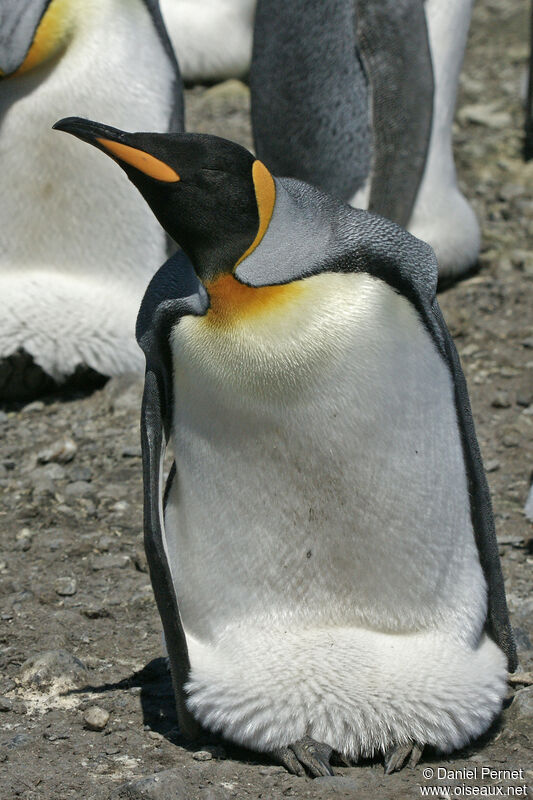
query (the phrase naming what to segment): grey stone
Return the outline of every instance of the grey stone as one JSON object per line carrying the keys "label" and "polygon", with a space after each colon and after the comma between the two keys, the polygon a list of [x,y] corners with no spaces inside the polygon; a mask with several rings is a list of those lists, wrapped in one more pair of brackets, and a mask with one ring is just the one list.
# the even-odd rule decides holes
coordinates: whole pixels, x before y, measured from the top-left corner
{"label": "grey stone", "polygon": [[512,405],[510,397],[507,391],[498,391],[494,396],[491,402],[491,406],[495,408],[501,408],[503,409],[508,408]]}
{"label": "grey stone", "polygon": [[97,731],[103,731],[109,721],[110,715],[108,711],[97,706],[92,706],[86,710],[83,716],[85,726],[88,730]]}
{"label": "grey stone", "polygon": [[209,751],[205,750],[200,750],[192,753],[192,758],[197,761],[207,761],[212,760],[213,756]]}
{"label": "grey stone", "polygon": [[47,690],[51,687],[55,687],[60,691],[65,691],[71,688],[78,688],[86,684],[88,679],[88,670],[81,660],[64,650],[51,650],[30,658],[21,666],[19,677],[20,683],[26,686],[31,686],[39,690]]}
{"label": "grey stone", "polygon": [[129,556],[125,554],[110,554],[108,555],[103,555],[93,560],[92,565],[93,572],[105,569],[110,569],[115,568],[122,569],[128,566],[132,562]]}
{"label": "grey stone", "polygon": [[485,469],[487,473],[493,472],[498,470],[499,468],[500,470],[500,461],[497,459],[492,459],[488,461],[487,461],[485,465]]}
{"label": "grey stone", "polygon": [[0,712],[9,712],[17,714],[26,714],[26,707],[24,703],[20,700],[15,698],[10,698],[2,696],[0,698]]}
{"label": "grey stone", "polygon": [[46,405],[41,401],[35,401],[28,404],[23,408],[21,413],[35,413],[43,411]]}
{"label": "grey stone", "polygon": [[92,468],[85,466],[73,466],[70,470],[69,475],[71,483],[72,482],[80,481],[89,482],[92,480],[93,475]]}
{"label": "grey stone", "polygon": [[66,486],[64,490],[65,496],[71,498],[86,497],[95,494],[95,487],[91,484],[85,481],[74,481]]}
{"label": "grey stone", "polygon": [[458,111],[457,118],[461,124],[470,123],[480,125],[494,129],[503,129],[512,126],[512,119],[510,113],[498,110],[498,103],[489,103],[487,104],[473,104],[464,106]]}
{"label": "grey stone", "polygon": [[109,800],[190,800],[190,791],[187,787],[178,769],[171,769],[159,772],[153,775],[123,784],[109,795]]}
{"label": "grey stone", "polygon": [[518,431],[507,431],[502,438],[502,442],[505,447],[517,447],[520,443],[520,435]]}
{"label": "grey stone", "polygon": [[533,649],[531,641],[527,633],[523,628],[519,627],[513,627],[513,632],[517,649],[517,650],[522,651],[527,651]]}
{"label": "grey stone", "polygon": [[15,549],[21,551],[26,552],[31,548],[33,540],[33,535],[30,529],[24,528],[17,532],[16,537],[16,542]]}
{"label": "grey stone", "polygon": [[123,448],[121,453],[122,457],[129,458],[136,458],[141,457],[142,453],[141,446],[136,444],[135,446],[128,446]]}
{"label": "grey stone", "polygon": [[77,444],[69,437],[55,441],[51,446],[40,451],[37,456],[37,461],[42,464],[46,464],[51,462],[55,462],[64,464],[73,460],[77,451]]}
{"label": "grey stone", "polygon": [[526,518],[532,522],[533,522],[533,484],[530,488],[527,499],[525,504],[524,511]]}
{"label": "grey stone", "polygon": [[135,551],[134,562],[135,568],[139,571],[143,573],[148,573],[148,566],[146,554],[144,549],[140,548]]}
{"label": "grey stone", "polygon": [[54,589],[56,593],[60,596],[72,596],[76,594],[77,588],[77,580],[73,577],[60,577],[56,579],[54,585]]}
{"label": "grey stone", "polygon": [[533,686],[529,686],[516,693],[512,703],[505,716],[511,727],[513,727],[518,723],[524,724],[533,729]]}
{"label": "grey stone", "polygon": [[34,470],[33,470],[29,477],[32,490],[33,497],[40,497],[53,496],[55,492],[54,482],[43,472],[43,468],[39,468]]}
{"label": "grey stone", "polygon": [[23,733],[19,733],[14,736],[10,739],[2,743],[6,747],[10,750],[19,748],[32,742],[32,738],[30,735]]}

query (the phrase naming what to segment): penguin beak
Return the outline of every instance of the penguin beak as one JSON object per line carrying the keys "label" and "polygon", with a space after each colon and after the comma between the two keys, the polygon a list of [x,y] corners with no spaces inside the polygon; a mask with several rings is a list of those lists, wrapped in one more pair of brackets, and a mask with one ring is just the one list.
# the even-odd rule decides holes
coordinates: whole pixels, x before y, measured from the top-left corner
{"label": "penguin beak", "polygon": [[135,134],[130,134],[115,128],[91,121],[76,117],[68,117],[60,120],[53,125],[53,129],[69,133],[101,150],[115,160],[122,168],[133,167],[147,176],[163,182],[175,182],[180,180],[179,174],[169,165],[147,152],[137,147],[134,142]]}
{"label": "penguin beak", "polygon": [[32,44],[38,27],[51,0],[34,0],[29,3],[17,2],[1,4],[0,19],[0,78],[11,75],[18,70],[25,60]]}

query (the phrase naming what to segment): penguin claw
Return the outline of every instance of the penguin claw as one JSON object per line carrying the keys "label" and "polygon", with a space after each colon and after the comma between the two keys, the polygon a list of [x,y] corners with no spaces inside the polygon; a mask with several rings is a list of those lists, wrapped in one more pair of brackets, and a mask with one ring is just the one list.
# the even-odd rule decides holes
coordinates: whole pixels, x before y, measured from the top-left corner
{"label": "penguin claw", "polygon": [[287,746],[273,751],[272,756],[274,760],[281,764],[290,773],[300,777],[304,777],[306,773],[293,752]]}
{"label": "penguin claw", "polygon": [[305,776],[306,770],[313,777],[333,776],[334,773],[330,765],[330,761],[332,754],[332,748],[328,745],[314,740],[307,736],[299,740],[275,751],[272,755],[291,773],[300,776]]}
{"label": "penguin claw", "polygon": [[422,754],[424,745],[417,743],[410,742],[405,745],[398,745],[387,752],[384,758],[385,770],[385,774],[391,774],[402,769],[408,757],[410,758],[406,765],[410,768],[414,768],[418,763]]}

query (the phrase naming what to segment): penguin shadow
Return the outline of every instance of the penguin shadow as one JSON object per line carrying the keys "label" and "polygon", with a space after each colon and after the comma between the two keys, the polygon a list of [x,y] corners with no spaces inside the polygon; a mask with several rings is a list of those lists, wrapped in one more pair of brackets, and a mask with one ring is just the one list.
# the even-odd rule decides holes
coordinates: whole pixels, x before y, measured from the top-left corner
{"label": "penguin shadow", "polygon": [[215,759],[229,759],[254,764],[273,764],[267,756],[247,750],[203,729],[195,740],[190,740],[180,733],[176,712],[172,683],[167,658],[160,657],[152,660],[140,670],[119,681],[102,684],[98,686],[88,685],[68,691],[67,695],[83,694],[89,692],[95,695],[118,691],[127,691],[133,688],[140,688],[140,701],[144,730],[157,732],[170,742],[192,753],[207,749]]}
{"label": "penguin shadow", "polygon": [[72,374],[68,376],[64,383],[59,384],[38,365],[26,351],[20,349],[11,355],[0,359],[0,407],[7,411],[18,411],[28,403],[39,399],[47,405],[58,401],[65,402],[74,401],[88,396],[105,385],[109,378],[89,367],[78,365]]}
{"label": "penguin shadow", "polygon": [[253,764],[273,764],[268,756],[250,751],[203,729],[195,740],[190,740],[181,735],[177,718],[171,677],[167,658],[157,658],[150,661],[136,677],[142,676],[140,700],[145,728],[159,733],[172,743],[178,745],[191,753],[207,749],[215,759],[228,759]]}

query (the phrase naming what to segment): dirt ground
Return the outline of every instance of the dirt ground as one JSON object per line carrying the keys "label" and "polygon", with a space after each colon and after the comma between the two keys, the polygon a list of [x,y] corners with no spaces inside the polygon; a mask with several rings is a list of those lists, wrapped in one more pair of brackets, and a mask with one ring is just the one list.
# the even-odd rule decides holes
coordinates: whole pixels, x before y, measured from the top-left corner
{"label": "dirt ground", "polygon": [[[446,759],[428,751],[419,767],[386,777],[379,761],[336,770],[337,777],[313,781],[290,776],[283,769],[232,748],[205,742],[186,747],[177,730],[169,678],[162,657],[161,632],[142,549],[141,469],[138,424],[141,383],[138,378],[114,379],[92,396],[49,397],[21,408],[0,410],[0,544],[0,798],[59,800],[66,798],[180,798],[210,800],[229,798],[417,798],[426,786],[485,787],[484,793],[525,796],[520,787],[533,784],[533,687],[511,686],[512,703],[485,739]],[[533,465],[533,165],[521,161],[521,93],[527,58],[528,20],[525,0],[482,0],[475,8],[460,97],[455,139],[461,186],[474,204],[484,229],[480,272],[440,295],[442,307],[458,347],[469,384],[477,428],[492,493],[509,604],[518,640],[521,672],[533,670],[533,600],[530,593],[533,558],[533,527],[522,514]],[[250,146],[247,88],[236,81],[207,89],[199,86],[187,91],[189,128],[217,133]],[[438,769],[471,770],[441,779]],[[449,796],[466,795],[467,789],[451,789]]]}

